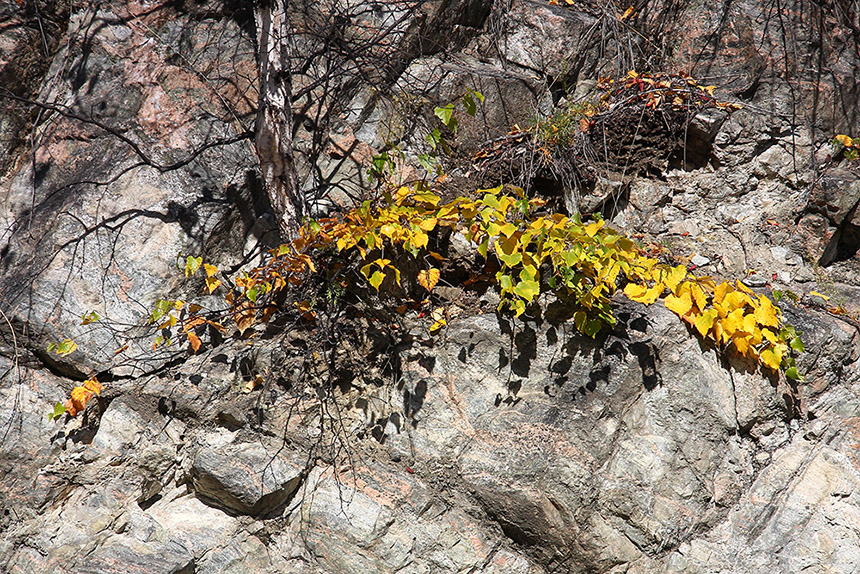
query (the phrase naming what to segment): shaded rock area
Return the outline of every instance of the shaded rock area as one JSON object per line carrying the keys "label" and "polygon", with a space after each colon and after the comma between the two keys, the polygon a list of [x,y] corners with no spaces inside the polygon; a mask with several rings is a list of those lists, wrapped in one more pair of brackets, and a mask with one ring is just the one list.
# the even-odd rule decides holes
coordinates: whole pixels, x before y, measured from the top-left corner
{"label": "shaded rock area", "polygon": [[[214,334],[195,355],[176,342],[154,348],[146,320],[157,299],[190,298],[203,291],[202,280],[181,281],[184,256],[199,255],[224,269],[239,268],[276,240],[252,145],[257,96],[253,13],[233,2],[106,2],[89,5],[28,1],[0,6],[0,455],[0,571],[19,573],[452,573],[860,572],[860,168],[830,144],[834,133],[858,135],[858,2],[647,1],[625,18],[597,2],[433,0],[405,19],[379,9],[339,24],[340,41],[396,20],[380,64],[371,51],[337,61],[355,75],[316,85],[317,59],[295,77],[295,142],[303,191],[320,211],[346,208],[372,185],[367,173],[371,157],[396,145],[403,149],[405,180],[424,175],[404,164],[423,151],[434,108],[477,88],[487,98],[475,118],[463,117],[453,148],[452,185],[473,189],[505,174],[476,172],[471,154],[560,106],[595,98],[597,79],[637,69],[689,73],[742,110],[711,110],[692,118],[678,142],[636,140],[636,122],[618,128],[615,152],[596,163],[594,185],[558,203],[603,212],[615,227],[667,249],[702,274],[741,279],[760,293],[783,292],[780,306],[807,346],[798,359],[801,383],[767,373],[700,340],[668,310],[615,299],[617,326],[590,340],[565,323],[565,305],[548,297],[523,321],[495,313],[499,295],[440,284],[436,293],[447,298],[449,326],[433,338],[411,310],[403,316],[399,338],[385,338],[373,316],[348,317],[331,358],[312,352],[323,331],[306,322],[285,334]],[[81,380],[94,373],[106,387],[81,416],[51,421],[47,416]],[[66,357],[46,352],[47,344],[73,336],[79,349]],[[536,193],[573,189],[571,181],[533,181]],[[456,236],[449,249],[452,267],[471,255]],[[303,4],[309,17],[326,18],[325,2]],[[302,55],[329,38],[305,34]],[[624,149],[636,149],[637,170],[626,170]],[[104,320],[80,326],[91,311]],[[685,141],[690,155],[671,155]]]}

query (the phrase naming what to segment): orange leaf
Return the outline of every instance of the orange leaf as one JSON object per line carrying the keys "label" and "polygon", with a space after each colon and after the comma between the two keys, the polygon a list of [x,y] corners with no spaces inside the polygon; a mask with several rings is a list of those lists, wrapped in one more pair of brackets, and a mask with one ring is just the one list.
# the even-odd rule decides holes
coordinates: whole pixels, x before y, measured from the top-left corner
{"label": "orange leaf", "polygon": [[588,132],[590,128],[590,120],[587,118],[581,118],[579,122],[579,126],[581,131],[584,132]]}
{"label": "orange leaf", "polygon": [[227,328],[220,324],[220,323],[208,320],[205,322],[217,330],[222,333],[226,333],[227,329]]}
{"label": "orange leaf", "polygon": [[183,327],[186,332],[198,326],[202,325],[206,323],[205,319],[201,317],[193,317],[185,323],[184,327]]}
{"label": "orange leaf", "polygon": [[194,333],[189,330],[186,334],[190,344],[195,354],[200,348],[202,343],[198,336]]}
{"label": "orange leaf", "polygon": [[66,410],[73,418],[78,412],[82,412],[85,408],[88,401],[94,394],[93,392],[82,386],[77,386],[71,391],[70,398],[65,404]]}
{"label": "orange leaf", "polygon": [[440,277],[440,269],[432,268],[428,270],[423,270],[418,273],[418,283],[427,290],[430,291],[435,287]]}
{"label": "orange leaf", "polygon": [[255,389],[263,384],[263,379],[261,375],[257,374],[254,378],[246,382],[242,390],[245,393],[249,393],[255,390]]}
{"label": "orange leaf", "polygon": [[96,395],[100,395],[100,393],[103,387],[101,383],[99,383],[95,377],[91,377],[91,378],[84,382],[83,385],[84,388],[96,394]]}

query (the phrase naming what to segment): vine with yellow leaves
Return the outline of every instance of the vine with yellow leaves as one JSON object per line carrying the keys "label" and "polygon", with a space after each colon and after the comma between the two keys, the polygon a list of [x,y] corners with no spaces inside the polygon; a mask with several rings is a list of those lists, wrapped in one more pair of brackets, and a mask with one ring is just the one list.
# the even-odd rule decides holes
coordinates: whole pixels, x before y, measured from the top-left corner
{"label": "vine with yellow leaves", "polygon": [[[628,299],[648,305],[661,301],[703,339],[711,341],[721,352],[733,351],[757,363],[765,372],[783,371],[790,379],[801,380],[793,356],[804,349],[796,330],[784,323],[780,309],[765,295],[755,293],[740,281],[730,283],[692,274],[684,265],[671,265],[649,256],[641,246],[608,226],[599,216],[590,220],[543,211],[546,202],[510,185],[476,191],[476,195],[443,202],[439,190],[421,182],[387,189],[376,202],[368,200],[342,216],[306,221],[293,241],[272,250],[265,264],[229,277],[213,265],[191,255],[185,258],[184,273],[190,278],[203,269],[205,294],[223,293],[224,309],[216,312],[181,300],[158,300],[147,322],[159,331],[152,348],[173,343],[165,333],[179,332],[194,353],[199,352],[208,327],[225,334],[231,321],[241,337],[256,326],[268,324],[284,307],[289,291],[323,275],[331,289],[361,288],[360,281],[377,292],[384,291],[406,298],[402,285],[406,272],[410,283],[430,293],[441,279],[443,256],[431,248],[431,236],[438,239],[442,233],[461,234],[487,262],[494,262],[494,273],[489,277],[500,293],[499,311],[509,310],[519,317],[544,296],[554,296],[572,305],[572,323],[579,332],[591,337],[615,323],[611,300],[620,290]],[[713,87],[700,87],[689,79],[629,73],[619,89],[605,80],[607,89],[633,90],[646,106],[677,105],[679,98],[712,98]],[[93,377],[74,389],[67,404],[57,404],[52,417],[81,413],[89,399],[100,394],[101,386]],[[318,300],[304,299],[289,303],[303,320],[315,321]],[[448,324],[443,306],[430,313],[429,333],[438,334]],[[585,113],[575,127],[587,133],[590,114]],[[57,352],[73,352],[74,342],[68,339]],[[451,115],[439,119],[451,122]]]}

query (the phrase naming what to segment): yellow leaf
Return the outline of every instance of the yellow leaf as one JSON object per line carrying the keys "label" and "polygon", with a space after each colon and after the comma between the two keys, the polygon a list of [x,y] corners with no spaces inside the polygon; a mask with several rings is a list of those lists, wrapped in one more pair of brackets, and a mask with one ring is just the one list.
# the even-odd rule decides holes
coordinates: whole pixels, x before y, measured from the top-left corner
{"label": "yellow leaf", "polygon": [[218,272],[218,268],[215,266],[207,263],[203,265],[204,268],[207,275],[207,277],[211,277]]}
{"label": "yellow leaf", "polygon": [[634,301],[644,296],[648,289],[646,285],[637,284],[633,283],[629,283],[624,287],[624,292],[627,297]]}
{"label": "yellow leaf", "polygon": [[428,232],[432,231],[436,226],[438,220],[434,217],[430,217],[432,218],[422,219],[418,225],[423,231]]}
{"label": "yellow leaf", "polygon": [[816,291],[810,291],[809,294],[815,296],[817,296],[827,301],[831,298],[827,296]]}
{"label": "yellow leaf", "polygon": [[774,327],[778,326],[779,320],[779,311],[765,295],[760,298],[760,304],[755,313],[755,317],[759,324]]}
{"label": "yellow leaf", "polygon": [[193,276],[199,268],[202,262],[202,257],[194,257],[190,256],[187,256],[184,271],[186,277]]}
{"label": "yellow leaf", "polygon": [[846,147],[851,147],[854,143],[852,138],[846,135],[840,134],[835,136],[834,140],[835,139],[841,144]]}
{"label": "yellow leaf", "polygon": [[71,339],[66,339],[56,344],[56,354],[60,356],[66,356],[74,352],[78,347],[76,343]]}
{"label": "yellow leaf", "polygon": [[422,248],[427,247],[429,239],[427,234],[420,231],[413,234],[411,241],[412,245],[418,248]]}
{"label": "yellow leaf", "polygon": [[718,304],[722,303],[725,296],[729,293],[734,291],[734,289],[729,283],[723,282],[715,286],[714,291],[714,303]]}
{"label": "yellow leaf", "polygon": [[432,268],[428,270],[421,270],[418,274],[418,283],[428,291],[432,291],[440,277],[440,269]]}
{"label": "yellow leaf", "polygon": [[767,340],[771,343],[776,343],[779,339],[779,338],[774,332],[769,329],[761,329],[762,333]]}
{"label": "yellow leaf", "polygon": [[618,21],[622,21],[630,17],[634,12],[634,8],[635,7],[631,6],[626,9],[624,13],[617,16]]}
{"label": "yellow leaf", "polygon": [[431,325],[430,330],[431,334],[437,331],[447,324],[445,316],[445,307],[438,307],[431,312],[431,318],[435,322]]}
{"label": "yellow leaf", "polygon": [[736,337],[732,339],[732,340],[735,347],[737,351],[743,355],[747,354],[750,348],[749,342],[746,337]]}
{"label": "yellow leaf", "polygon": [[718,314],[715,309],[709,309],[705,311],[695,320],[694,325],[702,337],[706,336],[713,326]]}
{"label": "yellow leaf", "polygon": [[261,375],[257,374],[254,378],[246,382],[242,389],[243,392],[247,394],[250,393],[263,384],[263,380]]}
{"label": "yellow leaf", "polygon": [[743,331],[743,309],[737,309],[730,313],[721,321],[721,325],[724,331],[723,336],[723,342],[727,342],[731,338],[739,331]]}
{"label": "yellow leaf", "polygon": [[206,288],[211,295],[217,287],[221,285],[221,281],[214,277],[210,276],[205,279]]}
{"label": "yellow leaf", "polygon": [[605,224],[604,220],[600,220],[591,223],[584,226],[584,230],[589,237],[593,237]]}
{"label": "yellow leaf", "polygon": [[737,281],[736,279],[736,285],[738,289],[739,290],[748,294],[753,295],[754,293],[750,288],[738,279]]}
{"label": "yellow leaf", "polygon": [[739,291],[734,291],[725,295],[722,301],[722,305],[726,310],[728,312],[732,312],[737,309],[743,309],[751,301],[748,295]]}
{"label": "yellow leaf", "polygon": [[669,293],[664,302],[666,307],[678,315],[682,317],[688,313],[692,307],[692,300],[689,290],[679,297]]}
{"label": "yellow leaf", "polygon": [[653,304],[662,292],[664,288],[663,283],[658,283],[649,289],[647,286],[630,283],[625,286],[624,293],[630,299],[648,305]]}
{"label": "yellow leaf", "polygon": [[675,291],[678,285],[687,275],[687,268],[683,265],[679,265],[673,268],[670,268],[663,281],[670,290]]}
{"label": "yellow leaf", "polygon": [[716,284],[712,277],[708,276],[702,276],[700,277],[695,277],[694,279],[699,286],[704,290],[706,290],[709,292],[715,292]]}
{"label": "yellow leaf", "polygon": [[746,314],[743,319],[743,331],[751,335],[755,334],[757,322],[755,314]]}
{"label": "yellow leaf", "polygon": [[540,292],[540,287],[538,282],[533,280],[521,280],[514,286],[514,293],[525,300],[527,302],[531,302]]}
{"label": "yellow leaf", "polygon": [[691,294],[695,301],[696,305],[700,311],[704,311],[707,304],[707,297],[701,287],[698,283],[693,283],[690,288]]}
{"label": "yellow leaf", "polygon": [[718,342],[726,340],[725,332],[722,325],[722,322],[716,319],[713,324],[713,336],[714,340]]}
{"label": "yellow leaf", "polygon": [[92,391],[82,386],[78,386],[73,388],[70,394],[70,399],[65,404],[66,410],[73,418],[78,412],[82,412],[85,408],[88,401],[94,394]]}
{"label": "yellow leaf", "polygon": [[776,345],[772,345],[761,352],[761,362],[772,370],[778,370],[781,364],[782,356],[783,352],[780,346]]}
{"label": "yellow leaf", "polygon": [[370,276],[368,280],[371,285],[378,291],[384,279],[384,273],[378,270],[377,270]]}

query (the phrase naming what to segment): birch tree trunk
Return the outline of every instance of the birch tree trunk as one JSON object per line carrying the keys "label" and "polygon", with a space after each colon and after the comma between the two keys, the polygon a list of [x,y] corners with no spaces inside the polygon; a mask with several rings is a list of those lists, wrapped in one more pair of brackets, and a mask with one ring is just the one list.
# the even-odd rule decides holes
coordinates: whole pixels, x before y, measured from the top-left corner
{"label": "birch tree trunk", "polygon": [[256,124],[256,147],[263,183],[283,239],[290,239],[295,236],[305,211],[303,197],[299,189],[292,144],[291,76],[288,66],[288,29],[287,8],[290,0],[259,0],[255,13],[258,56],[259,96]]}

